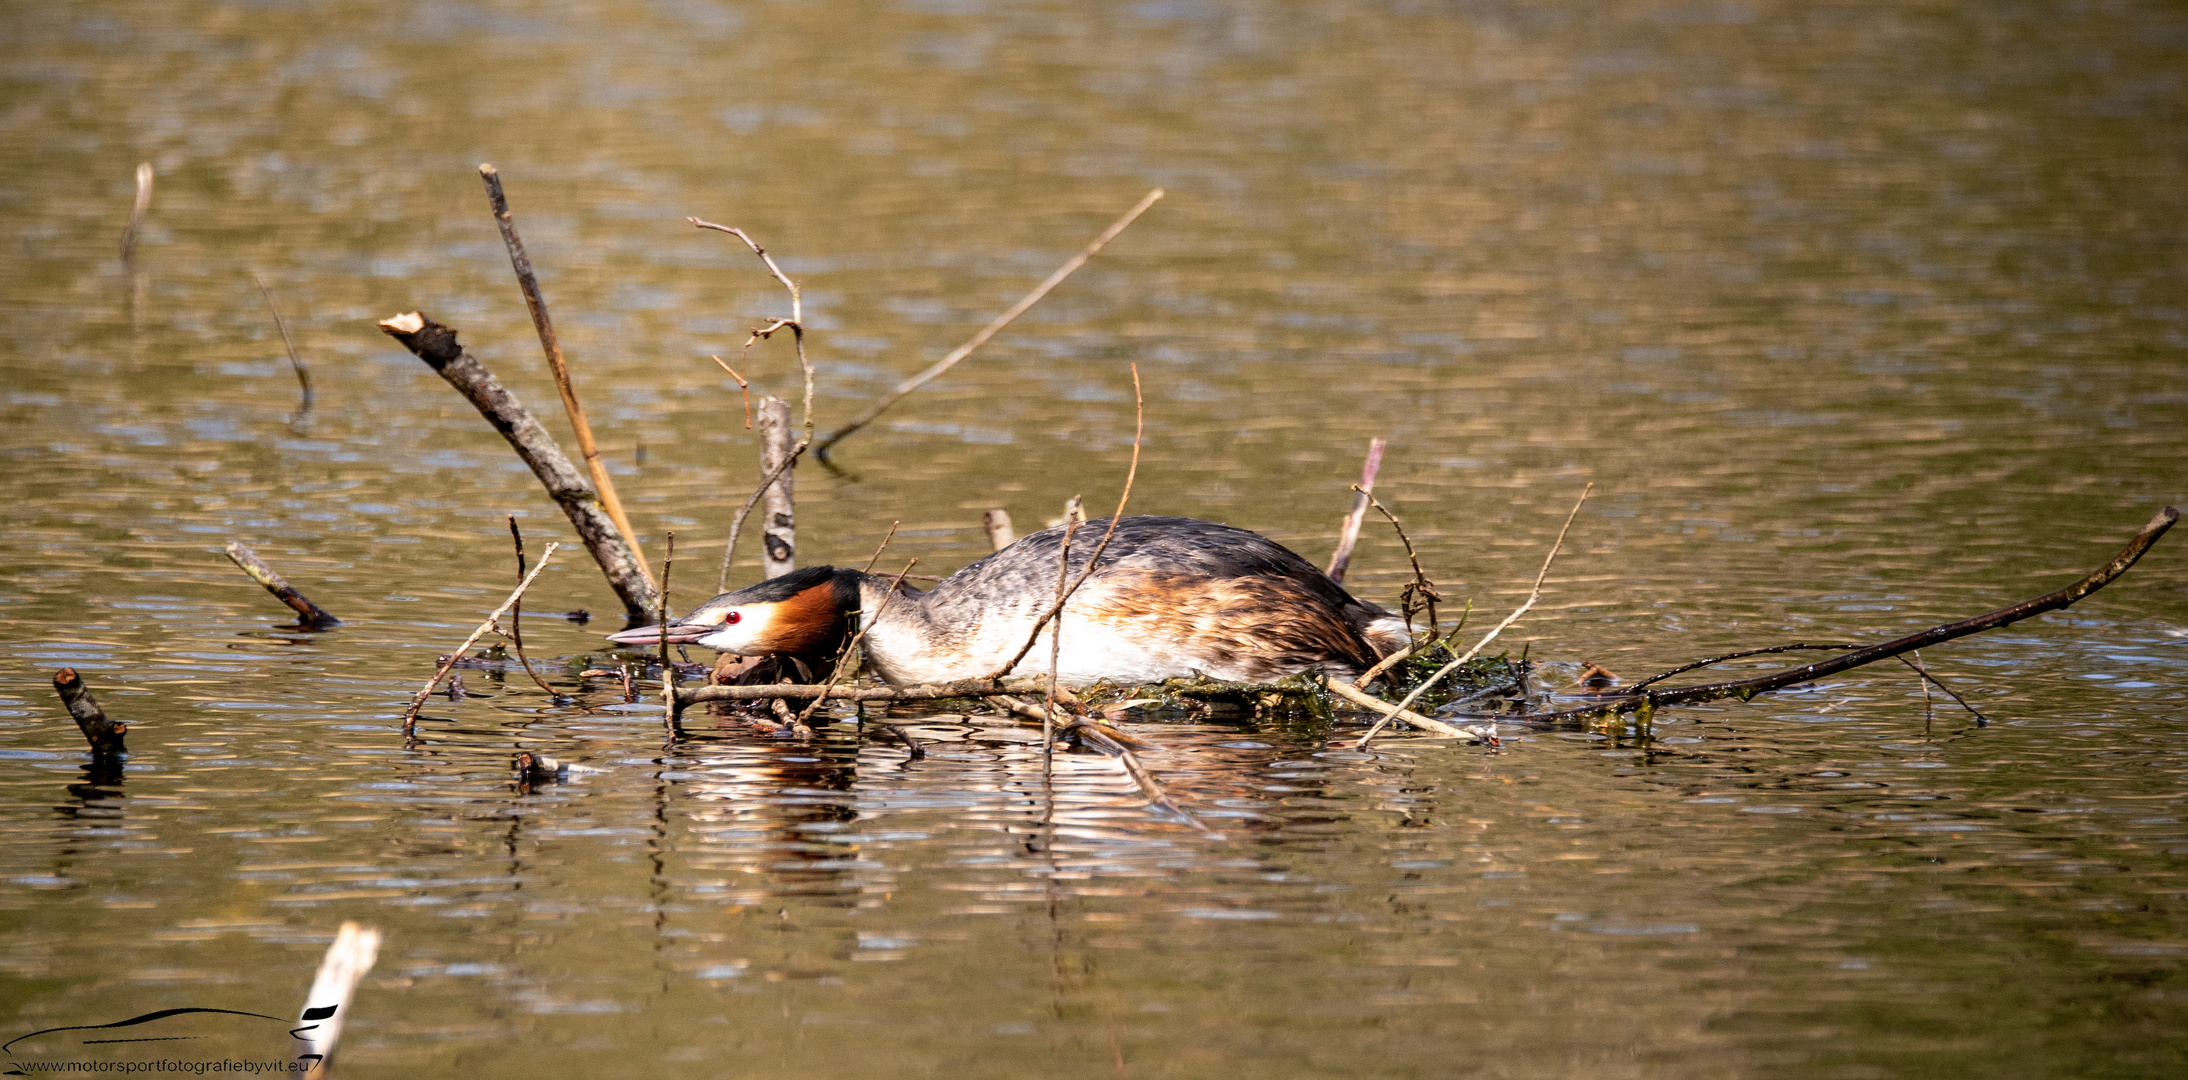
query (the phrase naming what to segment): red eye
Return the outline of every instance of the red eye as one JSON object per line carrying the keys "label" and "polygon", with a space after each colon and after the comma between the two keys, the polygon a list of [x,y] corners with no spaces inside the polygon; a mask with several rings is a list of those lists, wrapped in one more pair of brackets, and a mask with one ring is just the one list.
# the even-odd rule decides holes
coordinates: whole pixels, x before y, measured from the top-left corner
{"label": "red eye", "polygon": [[741,613],[736,611],[731,611],[725,617],[723,621],[724,625],[733,625],[741,621]]}

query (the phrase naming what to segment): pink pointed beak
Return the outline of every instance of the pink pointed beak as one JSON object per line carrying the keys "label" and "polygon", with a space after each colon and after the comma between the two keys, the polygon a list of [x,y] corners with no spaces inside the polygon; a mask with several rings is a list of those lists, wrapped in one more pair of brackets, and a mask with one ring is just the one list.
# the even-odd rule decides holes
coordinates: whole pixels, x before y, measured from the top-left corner
{"label": "pink pointed beak", "polygon": [[[607,635],[607,640],[620,645],[640,647],[653,647],[662,643],[663,629],[658,624],[625,630],[615,634]],[[668,644],[690,644],[717,628],[719,624],[691,624],[677,622],[667,625],[666,638]]]}

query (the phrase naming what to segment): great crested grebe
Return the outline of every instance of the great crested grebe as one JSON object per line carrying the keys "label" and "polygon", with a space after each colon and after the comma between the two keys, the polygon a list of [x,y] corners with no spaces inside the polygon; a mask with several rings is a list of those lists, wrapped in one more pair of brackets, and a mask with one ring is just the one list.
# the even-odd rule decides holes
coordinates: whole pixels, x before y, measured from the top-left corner
{"label": "great crested grebe", "polygon": [[[1407,626],[1396,614],[1353,597],[1327,575],[1284,547],[1251,531],[1196,519],[1152,516],[1121,517],[1095,572],[1074,592],[1063,611],[1059,681],[1074,686],[1106,681],[1133,685],[1198,674],[1229,681],[1265,681],[1313,669],[1350,677],[1409,642]],[[1024,645],[1036,621],[1054,603],[1063,527],[1039,531],[975,562],[924,592],[901,585],[883,607],[891,577],[826,566],[807,568],[711,599],[669,626],[668,640],[740,655],[784,654],[826,657],[840,649],[865,613],[880,612],[861,642],[870,668],[895,686],[991,676]],[[1087,521],[1072,532],[1069,575],[1076,581],[1110,525],[1105,518]],[[1050,629],[1009,674],[1042,675],[1050,669]],[[614,643],[644,647],[661,641],[661,629],[652,625],[609,636]]]}

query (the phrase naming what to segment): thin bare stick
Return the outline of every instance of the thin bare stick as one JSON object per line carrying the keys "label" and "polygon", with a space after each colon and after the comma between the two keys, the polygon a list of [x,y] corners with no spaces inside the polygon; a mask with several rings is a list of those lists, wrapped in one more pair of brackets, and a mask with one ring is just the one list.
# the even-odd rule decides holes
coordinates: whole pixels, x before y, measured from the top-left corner
{"label": "thin bare stick", "polygon": [[905,746],[908,756],[907,760],[915,761],[924,759],[928,754],[922,745],[898,725],[881,723],[876,725],[879,729],[897,739]]}
{"label": "thin bare stick", "polygon": [[867,563],[862,569],[862,573],[869,572],[876,563],[891,541],[900,524],[900,520],[893,520],[883,539]]}
{"label": "thin bare stick", "polygon": [[1386,439],[1377,437],[1371,439],[1363,468],[1361,481],[1352,487],[1356,494],[1353,507],[1342,521],[1339,540],[1325,572],[1333,581],[1342,582],[1363,523],[1386,444]]}
{"label": "thin bare stick", "polygon": [[1051,648],[1048,689],[1044,697],[1044,706],[1041,713],[1044,743],[1044,777],[1052,772],[1056,691],[1058,680],[1062,625],[1061,611],[1069,576],[1069,553],[1072,540],[1083,519],[1083,498],[1075,494],[1067,505],[1066,522],[1059,549],[1059,563],[1056,582],[1056,611],[1051,628]]}
{"label": "thin bare stick", "polygon": [[745,378],[725,362],[717,355],[712,355],[712,359],[738,382],[742,395],[744,414],[744,426],[747,431],[752,428],[752,414],[749,384]]}
{"label": "thin bare stick", "polygon": [[[1559,552],[1570,527],[1592,490],[1592,482],[1587,484],[1564,523],[1546,558],[1527,599],[1513,613],[1482,637],[1473,647],[1438,670],[1413,689],[1396,707],[1400,710],[1407,709],[1437,682],[1475,656],[1504,630],[1521,618],[1538,600],[1547,574]],[[1387,715],[1380,720],[1354,745],[1363,749],[1388,723],[1391,717]]]}
{"label": "thin bare stick", "polygon": [[734,517],[725,550],[718,585],[719,591],[727,592],[731,565],[736,545],[747,517],[754,507],[782,474],[792,467],[809,445],[809,440],[801,439],[777,467],[766,476]]}
{"label": "thin bare stick", "polygon": [[792,303],[792,316],[786,321],[790,324],[802,324],[802,292],[798,285],[786,276],[766,250],[741,229],[721,225],[693,217],[687,217],[687,221],[700,228],[718,231],[733,235],[744,241],[763,262],[773,277],[785,286],[790,295]]}
{"label": "thin bare stick", "polygon": [[1144,429],[1144,404],[1139,375],[1135,362],[1131,367],[1135,396],[1136,426],[1131,458],[1127,476],[1116,511],[1112,514],[1106,531],[1081,572],[1050,609],[1037,620],[1024,643],[1010,660],[991,675],[991,679],[1003,679],[1030,651],[1044,626],[1058,615],[1073,593],[1094,571],[1114,534],[1129,499],[1139,460]]}
{"label": "thin bare stick", "polygon": [[1376,711],[1387,720],[1394,719],[1446,736],[1469,741],[1481,741],[1480,734],[1393,705],[1344,682],[1323,677],[1317,681],[1332,693],[1358,706]]}
{"label": "thin bare stick", "polygon": [[1046,690],[1046,678],[1012,678],[998,681],[982,677],[941,684],[905,686],[837,686],[830,688],[808,684],[786,684],[711,685],[677,690],[677,700],[684,705],[715,701],[744,701],[774,698],[798,699],[824,697],[830,700],[867,701],[921,701],[951,698],[990,697],[1003,694],[1039,694]]}
{"label": "thin bare stick", "polygon": [[866,425],[899,400],[944,373],[978,349],[1089,260],[1165,194],[1163,189],[1155,188],[1083,249],[1001,315],[985,326],[965,343],[925,370],[903,382],[869,406],[850,422],[821,440],[816,454],[824,461],[834,445]]}
{"label": "thin bare stick", "polygon": [[802,291],[796,283],[785,275],[766,250],[741,229],[724,226],[693,217],[686,218],[697,227],[714,230],[737,236],[761,259],[775,279],[785,286],[791,297],[792,313],[789,319],[775,319],[770,327],[753,330],[746,346],[748,350],[753,340],[769,338],[774,331],[786,327],[792,329],[797,357],[804,379],[803,427],[805,441],[811,441],[814,426],[812,417],[815,373],[805,353],[802,311]]}
{"label": "thin bare stick", "polygon": [[416,693],[403,714],[403,728],[406,739],[413,735],[418,714],[426,700],[440,682],[478,639],[495,626],[502,615],[518,601],[546,566],[559,545],[550,541],[544,548],[539,560],[513,593],[482,622],[464,641],[460,646],[447,656],[430,680]]}
{"label": "thin bare stick", "polygon": [[[511,605],[510,616],[510,637],[521,664],[528,675],[542,690],[549,694],[551,702],[560,699],[561,695],[548,685],[529,662],[521,636],[521,600]],[[523,539],[514,513],[506,516],[517,562],[517,571],[520,581],[525,577],[527,562]]]}
{"label": "thin bare stick", "polygon": [[673,736],[677,711],[675,707],[676,693],[676,670],[670,657],[668,636],[669,626],[669,573],[673,566],[674,531],[668,531],[666,535],[666,548],[664,558],[664,568],[659,591],[659,600],[656,624],[659,628],[659,661],[661,666],[664,710],[664,718]]}
{"label": "thin bare stick", "polygon": [[845,646],[828,680],[821,685],[821,692],[797,717],[797,723],[802,724],[827,700],[828,693],[839,680],[845,668],[843,661],[863,640],[869,629],[879,621],[902,584],[904,577],[918,561],[916,557],[908,562],[892,583],[877,607],[872,619],[861,619],[860,629]]}
{"label": "thin bare stick", "polygon": [[602,460],[576,391],[529,258],[517,233],[498,173],[490,163],[478,167],[490,198],[490,204],[548,363],[603,510],[632,545],[631,552],[638,569],[651,587],[652,575],[641,549],[636,546],[637,534],[624,512],[611,478]]}
{"label": "thin bare stick", "polygon": [[1896,657],[1930,683],[1952,698],[1974,716],[1979,727],[1987,727],[1990,723],[1990,719],[1974,707],[1948,686],[1934,676],[1921,662],[1918,651],[1913,653]]}
{"label": "thin bare stick", "polygon": [[135,251],[139,234],[148,213],[154,185],[154,170],[149,162],[138,164],[135,171],[136,193],[131,215],[125,228],[120,247],[121,258],[124,263],[133,265]]}
{"label": "thin bare stick", "polygon": [[1440,633],[1435,606],[1442,596],[1420,565],[1416,552],[1401,524],[1395,516],[1368,492],[1356,485],[1355,490],[1363,493],[1371,506],[1384,516],[1394,529],[1406,551],[1413,570],[1413,579],[1401,596],[1401,608],[1410,627],[1413,603],[1417,601],[1424,605],[1430,620],[1429,639],[1433,640]]}
{"label": "thin bare stick", "polygon": [[1672,676],[1735,659],[1791,651],[1856,649],[1858,645],[1839,643],[1796,643],[1791,644],[1739,651],[1689,663],[1650,677],[1623,689],[1622,693],[1634,693]]}
{"label": "thin bare stick", "polygon": [[297,412],[288,420],[292,424],[300,423],[307,417],[314,405],[315,395],[308,368],[302,360],[287,326],[263,277],[254,270],[251,275],[265,300],[284,342],[285,348],[301,387],[301,401]]}
{"label": "thin bare stick", "polygon": [[224,549],[228,557],[251,578],[298,615],[300,625],[307,629],[327,629],[341,624],[341,620],[333,616],[294,589],[279,573],[241,542],[230,542]]}
{"label": "thin bare stick", "polygon": [[1734,697],[1744,701],[1756,695],[1804,683],[1922,648],[2006,626],[2051,611],[2064,609],[2106,587],[2129,569],[2178,522],[2181,512],[2176,506],[2163,507],[2109,562],[2086,576],[2053,592],[1967,619],[1938,625],[1898,639],[1858,649],[1826,660],[1749,679],[1685,686],[1667,690],[1634,692],[1631,687],[1590,697],[1592,703],[1577,708],[1527,715],[1528,723],[1545,723],[1649,710],[1662,706],[1696,703]]}
{"label": "thin bare stick", "polygon": [[649,616],[656,605],[654,582],[642,570],[630,538],[604,511],[598,495],[540,422],[458,342],[456,332],[414,311],[381,321],[381,328],[409,349],[469,400],[527,463],[550,496],[558,503],[624,605],[625,615],[634,623]]}
{"label": "thin bare stick", "polygon": [[1119,761],[1150,804],[1165,810],[1205,833],[1213,831],[1173,801],[1152,774],[1140,761],[1134,751],[1112,732],[1097,724],[1080,721],[1068,726],[1067,730],[1078,735],[1082,742],[1090,743]]}

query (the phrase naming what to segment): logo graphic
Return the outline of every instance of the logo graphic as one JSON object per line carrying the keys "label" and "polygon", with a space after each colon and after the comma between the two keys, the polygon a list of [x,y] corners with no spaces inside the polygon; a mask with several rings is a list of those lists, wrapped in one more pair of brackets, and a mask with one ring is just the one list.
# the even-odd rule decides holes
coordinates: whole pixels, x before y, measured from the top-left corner
{"label": "logo graphic", "polygon": [[[109,1023],[52,1027],[17,1036],[0,1045],[10,1067],[0,1075],[27,1076],[39,1073],[106,1071],[123,1062],[109,1059],[66,1061],[51,1057],[29,1062],[14,1056],[16,1045],[46,1036],[69,1032],[113,1032],[115,1037],[79,1037],[75,1044],[85,1047],[108,1047],[127,1044],[245,1041],[252,1044],[264,1036],[253,1037],[217,1020],[222,1017],[238,1017],[287,1025],[290,1021],[254,1012],[208,1007],[184,1007],[159,1010]],[[239,1060],[218,1051],[206,1058],[173,1058],[128,1061],[129,1071],[191,1073],[302,1074],[316,1067],[324,1058],[320,1053],[303,1053],[292,1059]],[[292,1039],[302,1040],[334,1016],[340,1006],[331,1005],[304,1009],[300,1025],[287,1030]]]}

